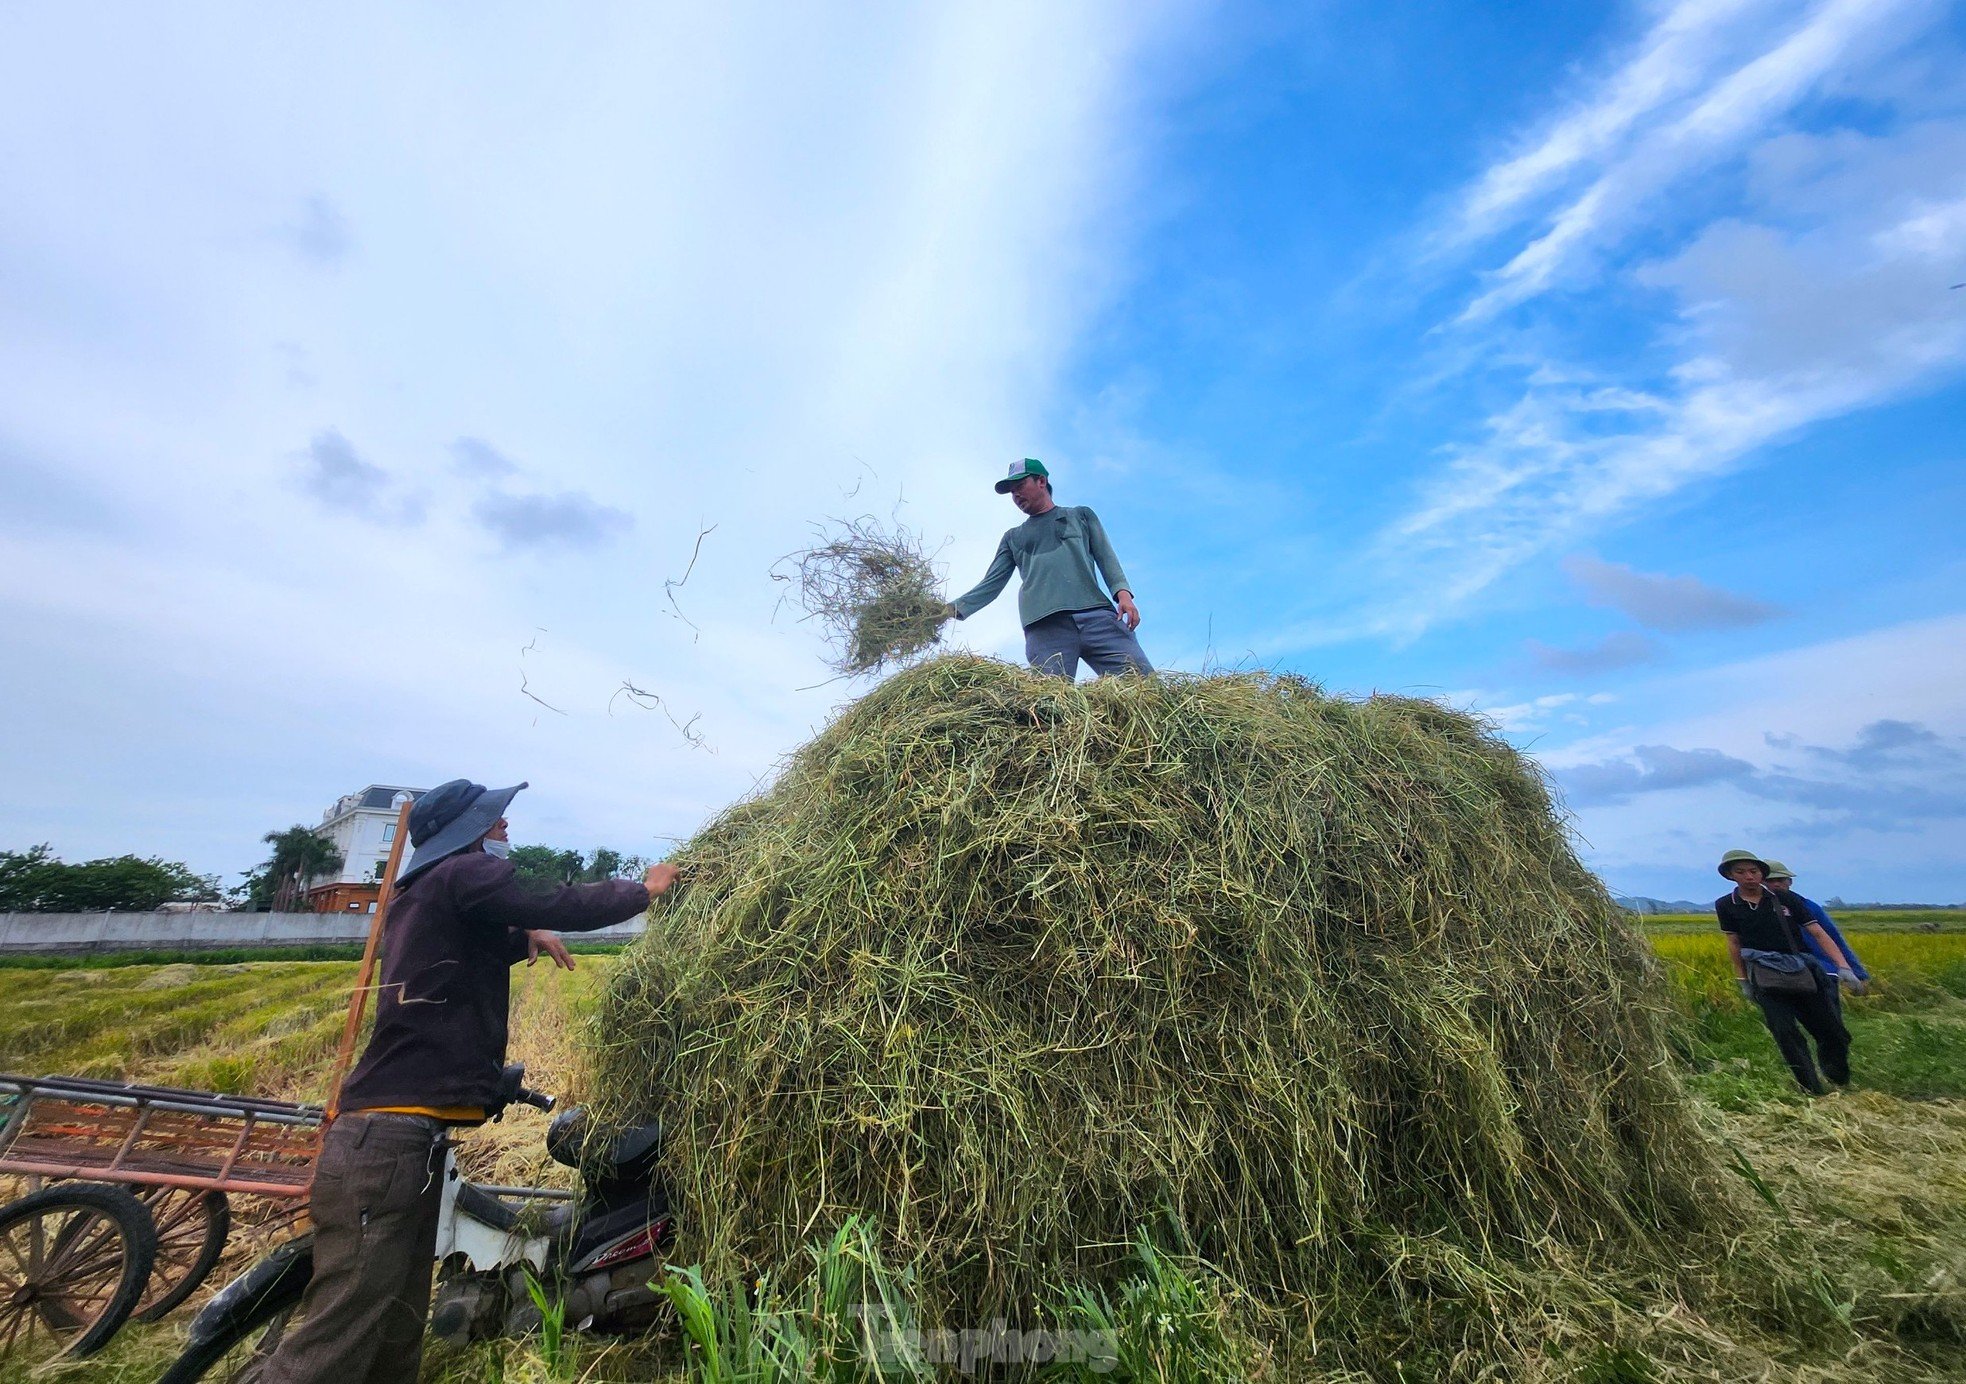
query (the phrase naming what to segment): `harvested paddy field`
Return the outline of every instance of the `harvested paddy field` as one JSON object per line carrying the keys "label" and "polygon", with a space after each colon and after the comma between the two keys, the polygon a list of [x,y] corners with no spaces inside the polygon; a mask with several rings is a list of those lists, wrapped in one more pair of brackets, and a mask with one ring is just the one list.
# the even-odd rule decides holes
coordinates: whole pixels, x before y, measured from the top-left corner
{"label": "harvested paddy field", "polygon": [[[1551,1354],[1544,1378],[1607,1381],[1689,1378],[1933,1381],[1966,1376],[1959,1308],[1966,1284],[1966,918],[1950,914],[1937,934],[1847,931],[1880,980],[1871,995],[1850,1002],[1857,1082],[1851,1093],[1813,1102],[1793,1091],[1757,1018],[1734,992],[1717,936],[1651,928],[1680,1012],[1672,1036],[1700,1121],[1740,1157],[1743,1185],[1764,1187],[1795,1223],[1796,1238],[1827,1246],[1805,1326],[1770,1321],[1751,1331],[1637,1300],[1616,1304],[1616,1315],[1636,1347],[1581,1339]],[[0,968],[0,1070],[93,1074],[318,1099],[353,965],[283,961],[277,964]],[[571,976],[521,968],[515,978],[514,1048],[549,1091],[576,1092],[585,1076],[582,1029],[617,959],[594,954]],[[576,1340],[572,1355],[551,1368],[535,1342],[512,1342],[431,1355],[425,1379],[449,1384],[488,1379],[686,1380],[674,1341],[613,1344]],[[190,1308],[155,1326],[130,1325],[104,1354],[52,1377],[112,1384],[148,1384],[176,1341]],[[540,1116],[522,1110],[502,1125],[467,1137],[463,1156],[474,1175],[512,1182],[560,1172],[540,1155]],[[1705,1338],[1726,1372],[1693,1370],[1688,1344]],[[1163,1378],[1205,1379],[1199,1370]]]}

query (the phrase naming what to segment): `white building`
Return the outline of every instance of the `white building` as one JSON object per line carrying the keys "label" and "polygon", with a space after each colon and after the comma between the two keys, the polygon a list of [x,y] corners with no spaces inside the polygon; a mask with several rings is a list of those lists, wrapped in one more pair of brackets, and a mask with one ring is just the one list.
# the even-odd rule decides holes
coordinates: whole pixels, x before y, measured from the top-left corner
{"label": "white building", "polygon": [[310,905],[320,911],[371,911],[394,840],[401,804],[418,798],[426,790],[374,784],[342,797],[325,814],[315,833],[332,843],[344,860],[340,873],[309,878],[307,890]]}

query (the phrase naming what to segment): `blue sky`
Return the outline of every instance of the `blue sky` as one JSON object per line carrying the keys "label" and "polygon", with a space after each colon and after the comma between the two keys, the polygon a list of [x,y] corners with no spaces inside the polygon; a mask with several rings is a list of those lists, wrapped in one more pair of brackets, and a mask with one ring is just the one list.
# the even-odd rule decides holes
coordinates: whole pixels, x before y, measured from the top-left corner
{"label": "blue sky", "polygon": [[[172,5],[104,21],[50,6],[0,13],[0,783],[0,844],[163,854],[230,874],[257,858],[257,838],[368,782],[531,781],[517,836],[656,851],[756,784],[854,689],[826,685],[814,636],[782,610],[768,568],[824,517],[892,512],[939,543],[955,590],[971,584],[1014,512],[986,488],[1010,458],[1044,456],[1066,501],[1098,507],[1138,588],[1146,648],[1163,667],[1278,666],[1350,693],[1396,689],[1482,709],[1543,761],[1571,803],[1583,852],[1618,892],[1710,897],[1712,859],[1738,843],[1786,858],[1818,896],[1966,899],[1966,587],[1957,537],[1966,492],[1966,114],[1966,6],[1923,0],[1702,0],[1617,6],[1332,3],[1281,7],[1136,4],[835,7],[344,6],[331,16]],[[1015,657],[1014,603],[1006,599],[960,628],[968,647]],[[702,743],[613,695],[625,680],[656,691]],[[688,585],[664,597],[710,524]]]}

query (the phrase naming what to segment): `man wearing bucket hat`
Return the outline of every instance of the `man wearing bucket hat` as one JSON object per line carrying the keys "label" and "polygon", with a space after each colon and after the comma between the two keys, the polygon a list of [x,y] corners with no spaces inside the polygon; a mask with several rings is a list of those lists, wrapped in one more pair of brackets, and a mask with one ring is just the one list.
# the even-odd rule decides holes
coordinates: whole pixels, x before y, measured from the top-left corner
{"label": "man wearing bucket hat", "polygon": [[[1715,911],[1742,994],[1757,1004],[1782,1056],[1798,1083],[1811,1094],[1826,1094],[1825,1078],[1839,1086],[1848,1083],[1850,1038],[1835,991],[1837,979],[1855,985],[1856,979],[1839,947],[1816,922],[1763,886],[1770,867],[1751,851],[1731,850],[1724,855],[1717,869],[1736,886],[1715,902]],[[1806,934],[1836,968],[1836,980],[1830,977],[1802,939]]]}
{"label": "man wearing bucket hat", "polygon": [[1090,507],[1055,505],[1047,468],[1038,459],[1026,458],[1010,466],[1008,475],[995,484],[996,493],[1009,494],[1026,521],[1005,533],[984,579],[950,604],[949,614],[963,620],[996,599],[1014,572],[1020,575],[1019,616],[1025,630],[1027,659],[1037,671],[1072,679],[1082,659],[1099,675],[1126,672],[1148,675],[1154,671],[1134,634],[1141,620],[1128,580],[1096,514]]}
{"label": "man wearing bucket hat", "polygon": [[480,1124],[498,1097],[507,1036],[510,965],[543,954],[568,970],[574,963],[555,933],[596,929],[635,917],[675,881],[674,866],[652,866],[642,882],[616,880],[537,891],[521,885],[507,855],[506,806],[526,784],[496,790],[459,778],[428,791],[413,805],[408,822],[413,853],[399,875],[381,946],[376,1020],[368,1047],[340,1091],[340,1113],[325,1136],[310,1196],[314,1268],[295,1329],[282,1342],[260,1380],[337,1384],[411,1384],[418,1374],[429,1297],[444,1153],[450,1128]]}

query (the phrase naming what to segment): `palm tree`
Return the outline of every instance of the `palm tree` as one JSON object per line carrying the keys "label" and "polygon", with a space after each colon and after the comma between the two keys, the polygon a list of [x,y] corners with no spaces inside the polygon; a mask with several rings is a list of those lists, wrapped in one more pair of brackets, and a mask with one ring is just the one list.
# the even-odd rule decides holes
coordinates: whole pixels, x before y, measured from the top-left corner
{"label": "palm tree", "polygon": [[259,899],[271,894],[268,904],[275,911],[290,907],[312,878],[339,873],[344,863],[343,855],[327,840],[308,827],[297,825],[281,831],[267,833],[262,839],[273,848],[271,856],[255,874],[253,893]]}

